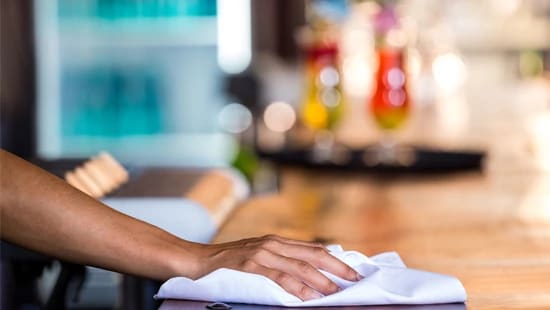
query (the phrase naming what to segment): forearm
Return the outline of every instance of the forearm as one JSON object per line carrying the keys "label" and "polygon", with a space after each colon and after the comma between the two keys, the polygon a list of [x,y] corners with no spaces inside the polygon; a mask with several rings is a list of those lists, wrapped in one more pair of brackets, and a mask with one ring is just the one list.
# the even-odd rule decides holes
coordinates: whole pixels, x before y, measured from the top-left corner
{"label": "forearm", "polygon": [[275,236],[267,236],[214,245],[200,245],[180,239],[158,228],[115,211],[44,171],[0,149],[0,199],[1,237],[22,246],[66,260],[161,280],[165,280],[175,276],[184,276],[195,279],[220,268],[229,268],[264,275],[277,283],[289,292],[305,300],[336,292],[339,288],[317,269],[322,269],[352,282],[362,278],[357,272],[334,257],[320,244],[291,240]]}
{"label": "forearm", "polygon": [[56,177],[0,149],[0,170],[1,183],[0,188],[1,228],[2,238],[34,250],[66,260],[156,279],[164,280],[177,275],[195,277],[197,273],[196,251],[200,250],[201,246],[180,239],[158,228],[117,212],[75,189]]}

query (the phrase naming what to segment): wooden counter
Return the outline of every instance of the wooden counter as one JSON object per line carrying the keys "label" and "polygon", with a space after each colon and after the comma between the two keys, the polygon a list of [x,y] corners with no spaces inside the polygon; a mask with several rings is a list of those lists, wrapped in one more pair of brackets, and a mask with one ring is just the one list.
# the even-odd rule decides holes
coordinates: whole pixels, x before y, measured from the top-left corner
{"label": "wooden counter", "polygon": [[289,237],[341,244],[347,249],[355,249],[370,255],[385,251],[397,251],[409,267],[448,274],[458,277],[464,285],[468,294],[467,309],[550,309],[550,175],[539,173],[469,173],[463,174],[397,177],[326,173],[291,169],[284,169],[281,176],[281,194],[254,198],[237,210],[221,230],[215,241],[221,242],[259,235],[274,233]]}

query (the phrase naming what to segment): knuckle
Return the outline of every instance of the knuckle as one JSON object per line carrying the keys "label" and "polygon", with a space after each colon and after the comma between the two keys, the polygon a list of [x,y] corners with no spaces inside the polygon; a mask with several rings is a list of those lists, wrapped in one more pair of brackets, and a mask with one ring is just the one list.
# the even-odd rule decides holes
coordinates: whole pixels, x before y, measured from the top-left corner
{"label": "knuckle", "polygon": [[257,263],[253,260],[249,258],[244,260],[243,260],[241,264],[241,269],[244,271],[250,271],[254,270],[257,265]]}
{"label": "knuckle", "polygon": [[285,285],[292,281],[292,277],[288,274],[283,272],[279,272],[275,274],[274,277],[275,282],[279,283],[280,284]]}
{"label": "knuckle", "polygon": [[334,283],[328,279],[327,279],[323,286],[324,286],[323,288],[326,292],[331,293],[333,293],[339,290],[339,286],[338,286]]}
{"label": "knuckle", "polygon": [[305,285],[302,285],[298,290],[298,296],[300,296],[300,298],[304,300],[309,299],[312,293],[312,289]]}
{"label": "knuckle", "polygon": [[313,246],[324,249],[324,245],[320,242],[313,242],[313,244],[312,242]]}
{"label": "knuckle", "polygon": [[272,234],[267,234],[260,238],[263,242],[274,241],[278,241],[280,240],[279,236]]}
{"label": "knuckle", "polygon": [[302,261],[298,261],[296,264],[297,266],[298,272],[302,273],[307,274],[311,273],[313,271],[313,267],[309,264],[306,262]]}
{"label": "knuckle", "polygon": [[267,239],[263,241],[261,246],[265,249],[273,249],[278,247],[280,242],[274,239]]}
{"label": "knuckle", "polygon": [[278,240],[278,236],[273,234],[266,234],[268,235],[264,235],[262,238],[262,239],[269,240]]}
{"label": "knuckle", "polygon": [[267,250],[263,248],[258,248],[254,250],[251,256],[251,259],[257,261],[255,260],[260,261],[264,260],[267,254],[268,254],[268,250]]}
{"label": "knuckle", "polygon": [[240,243],[241,247],[242,248],[246,248],[250,247],[255,244],[255,240],[251,239],[245,239],[247,240],[243,240],[241,244]]}
{"label": "knuckle", "polygon": [[326,257],[326,255],[331,255],[327,253],[324,248],[318,247],[312,249],[314,255],[317,256],[322,257]]}
{"label": "knuckle", "polygon": [[325,277],[322,280],[316,281],[316,289],[326,294],[330,294],[336,292],[339,288],[336,284],[329,279]]}

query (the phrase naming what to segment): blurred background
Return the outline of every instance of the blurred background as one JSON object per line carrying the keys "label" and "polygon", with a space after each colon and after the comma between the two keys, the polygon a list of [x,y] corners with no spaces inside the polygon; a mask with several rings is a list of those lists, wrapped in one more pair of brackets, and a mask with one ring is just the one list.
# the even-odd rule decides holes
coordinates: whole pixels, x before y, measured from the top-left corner
{"label": "blurred background", "polygon": [[[1,100],[0,146],[27,159],[42,163],[84,159],[106,150],[126,166],[199,168],[234,166],[250,179],[255,193],[273,189],[279,164],[369,172],[388,171],[395,172],[475,169],[484,173],[550,171],[550,1],[544,0],[347,0],[185,0],[52,0],[48,1],[4,0],[0,2],[1,42]],[[113,308],[117,301],[117,291],[103,290],[95,308]],[[116,282],[121,280],[92,278],[99,282]],[[34,273],[23,263],[21,273]]]}
{"label": "blurred background", "polygon": [[[460,1],[413,0],[405,1],[212,1],[106,1],[102,0],[62,1],[2,1],[2,147],[26,157],[49,159],[84,158],[106,149],[124,163],[148,165],[205,166],[241,165],[253,173],[257,153],[324,147],[360,150],[391,135],[391,141],[441,149],[488,152],[493,160],[521,161],[522,168],[548,168],[550,120],[550,2],[542,0]],[[317,162],[336,160],[330,155],[317,158]]]}

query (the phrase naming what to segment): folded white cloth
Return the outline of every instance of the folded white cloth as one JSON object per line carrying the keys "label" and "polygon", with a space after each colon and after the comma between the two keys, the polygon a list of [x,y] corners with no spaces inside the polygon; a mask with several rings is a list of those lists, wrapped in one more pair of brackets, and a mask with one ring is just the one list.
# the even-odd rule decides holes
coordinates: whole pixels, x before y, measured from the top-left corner
{"label": "folded white cloth", "polygon": [[397,253],[393,252],[383,253],[369,258],[357,251],[345,251],[338,245],[328,246],[332,254],[349,265],[365,277],[358,282],[350,282],[323,271],[322,272],[342,288],[340,292],[313,300],[303,301],[285,291],[273,281],[264,276],[227,269],[219,269],[195,281],[184,277],[178,277],[170,279],[161,286],[154,298],[161,299],[179,299],[229,302],[294,307],[329,306],[374,305],[401,304],[427,304],[465,302],[466,298],[466,292],[459,280],[454,277],[407,268]]}

